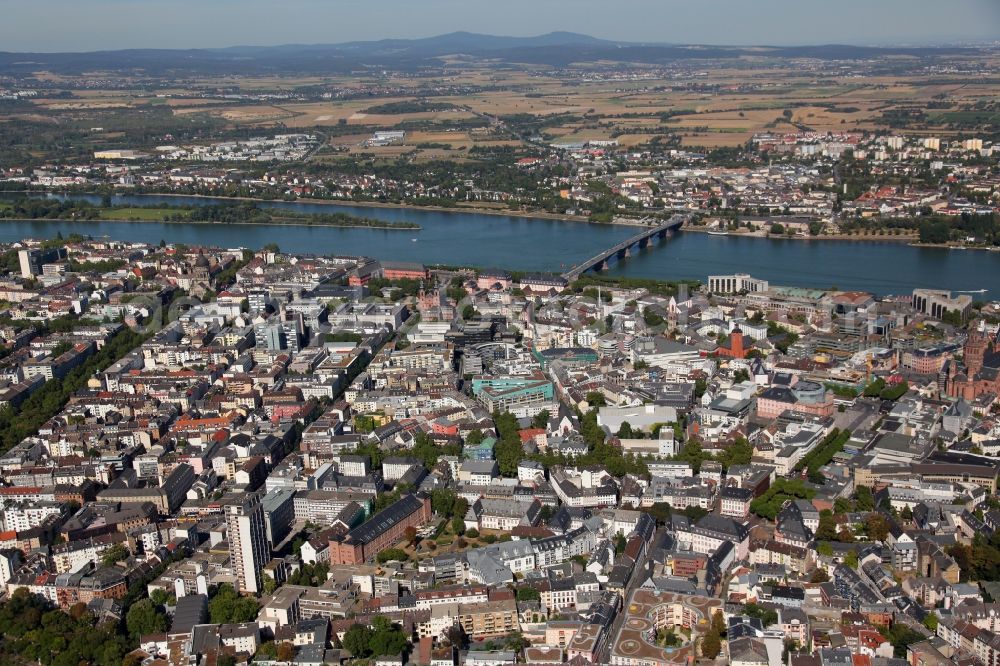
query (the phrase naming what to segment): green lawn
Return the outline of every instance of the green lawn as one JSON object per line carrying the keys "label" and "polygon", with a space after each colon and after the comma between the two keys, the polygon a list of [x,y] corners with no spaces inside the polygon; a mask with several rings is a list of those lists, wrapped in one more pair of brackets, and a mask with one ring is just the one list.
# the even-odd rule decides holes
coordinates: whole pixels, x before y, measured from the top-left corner
{"label": "green lawn", "polygon": [[107,220],[130,220],[153,221],[161,221],[170,216],[177,214],[178,210],[135,207],[133,208],[123,208],[101,209],[101,218]]}

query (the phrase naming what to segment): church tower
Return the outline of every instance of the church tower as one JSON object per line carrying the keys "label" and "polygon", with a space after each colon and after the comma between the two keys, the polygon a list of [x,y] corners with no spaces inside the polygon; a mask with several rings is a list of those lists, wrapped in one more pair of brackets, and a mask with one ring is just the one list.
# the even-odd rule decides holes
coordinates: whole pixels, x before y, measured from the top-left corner
{"label": "church tower", "polygon": [[988,345],[988,338],[979,327],[971,331],[964,349],[964,360],[969,378],[972,379],[982,369]]}
{"label": "church tower", "polygon": [[741,359],[745,358],[746,354],[742,330],[738,327],[735,327],[730,335],[730,346],[733,358]]}

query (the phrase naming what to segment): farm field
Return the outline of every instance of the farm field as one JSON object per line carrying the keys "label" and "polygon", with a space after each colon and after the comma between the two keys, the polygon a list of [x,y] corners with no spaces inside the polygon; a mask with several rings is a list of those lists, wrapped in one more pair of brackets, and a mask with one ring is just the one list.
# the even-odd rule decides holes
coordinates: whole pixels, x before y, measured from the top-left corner
{"label": "farm field", "polygon": [[[902,55],[878,65],[805,60],[788,62],[765,57],[763,48],[759,54],[724,60],[659,66],[608,62],[581,63],[562,69],[541,65],[502,65],[458,57],[441,57],[443,71],[420,76],[394,73],[320,76],[196,76],[147,91],[137,79],[125,78],[119,89],[86,88],[59,95],[43,95],[0,112],[0,123],[30,124],[55,138],[72,131],[72,144],[82,154],[111,146],[150,150],[159,145],[192,145],[279,133],[315,133],[327,144],[309,159],[329,164],[345,157],[382,160],[467,160],[473,150],[530,149],[544,144],[577,145],[592,141],[614,141],[632,151],[655,143],[705,151],[741,146],[760,132],[901,132],[947,139],[971,131],[994,132],[1000,124],[1000,80],[986,74],[1000,66],[1000,55],[985,49],[975,62],[981,73],[973,76],[916,74]],[[394,145],[371,147],[365,143],[375,131],[403,129],[407,137]],[[39,72],[36,78],[54,85],[74,83],[72,76]],[[23,153],[43,157],[47,154],[44,143]],[[940,58],[939,70],[948,72],[949,58]]]}

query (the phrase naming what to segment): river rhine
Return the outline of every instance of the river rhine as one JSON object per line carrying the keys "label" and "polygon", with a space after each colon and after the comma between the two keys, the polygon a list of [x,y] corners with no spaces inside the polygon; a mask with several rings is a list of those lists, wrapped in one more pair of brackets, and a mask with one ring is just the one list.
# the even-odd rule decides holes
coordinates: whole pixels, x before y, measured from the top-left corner
{"label": "river rhine", "polygon": [[[267,226],[137,222],[0,221],[0,241],[9,242],[29,237],[45,238],[72,233],[151,243],[166,242],[256,248],[276,242],[284,252],[321,254],[364,255],[389,260],[484,267],[500,267],[513,270],[558,272],[636,233],[634,227],[453,212],[263,201],[261,207],[278,207],[309,213],[339,212],[389,221],[410,221],[421,225],[421,230],[391,230],[297,226]],[[667,280],[692,279],[704,281],[708,275],[744,272],[778,285],[870,291],[879,294],[907,294],[916,287],[968,290],[988,289],[990,293],[974,296],[987,299],[1000,297],[1000,252],[911,247],[901,243],[860,241],[813,241],[710,236],[703,233],[679,233],[663,245],[654,245],[620,264],[612,263],[610,274]],[[141,205],[207,205],[223,200],[145,195],[115,196],[114,204]]]}

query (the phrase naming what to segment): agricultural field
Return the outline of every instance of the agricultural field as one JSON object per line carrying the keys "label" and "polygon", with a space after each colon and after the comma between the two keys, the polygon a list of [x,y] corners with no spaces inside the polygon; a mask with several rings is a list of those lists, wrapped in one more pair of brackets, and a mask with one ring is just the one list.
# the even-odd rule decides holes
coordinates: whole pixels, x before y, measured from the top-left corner
{"label": "agricultural field", "polygon": [[[978,76],[898,74],[886,73],[907,64],[902,56],[878,64],[790,62],[752,55],[682,67],[600,62],[559,69],[544,65],[503,65],[454,57],[441,58],[448,72],[428,75],[230,76],[193,77],[149,90],[133,79],[114,89],[76,89],[0,107],[0,145],[18,159],[43,159],[70,145],[74,158],[109,147],[149,150],[163,144],[192,145],[272,133],[305,132],[318,134],[326,145],[309,158],[319,162],[333,162],[345,156],[392,160],[465,160],[473,148],[531,148],[542,143],[567,144],[614,140],[624,147],[639,149],[653,142],[706,150],[744,145],[756,132],[886,131],[949,137],[975,130],[990,136],[1000,124],[1000,80],[984,74],[1000,66],[1000,57],[988,49],[980,55]],[[368,147],[366,141],[374,131],[405,129],[406,140],[390,146]],[[73,76],[40,72],[34,77],[51,85],[75,83]],[[948,58],[941,58],[940,69],[947,71]]]}

